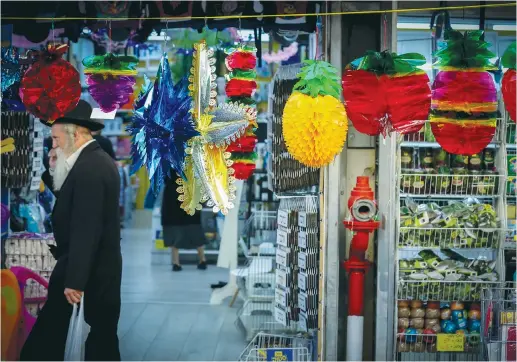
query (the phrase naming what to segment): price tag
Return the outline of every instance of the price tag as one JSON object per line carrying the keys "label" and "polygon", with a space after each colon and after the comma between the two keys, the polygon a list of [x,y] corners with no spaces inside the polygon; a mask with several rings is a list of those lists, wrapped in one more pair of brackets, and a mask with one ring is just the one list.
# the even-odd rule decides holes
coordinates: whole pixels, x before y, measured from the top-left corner
{"label": "price tag", "polygon": [[37,138],[33,140],[33,152],[43,151],[44,147],[44,142],[43,138]]}
{"label": "price tag", "polygon": [[298,225],[301,227],[306,227],[306,212],[299,212],[298,217]]}
{"label": "price tag", "polygon": [[500,316],[501,324],[515,324],[516,322],[516,315],[515,311],[504,311],[500,313]]}
{"label": "price tag", "polygon": [[301,290],[305,290],[307,289],[306,285],[306,281],[307,277],[304,273],[299,273],[298,276],[298,286],[300,289]]}
{"label": "price tag", "polygon": [[287,326],[287,322],[286,313],[283,309],[277,306],[275,306],[275,320],[279,323],[284,326]]}
{"label": "price tag", "polygon": [[280,245],[286,247],[288,246],[288,238],[287,233],[284,229],[278,228],[277,231],[277,245]]}
{"label": "price tag", "polygon": [[306,269],[306,261],[307,257],[305,253],[303,252],[299,252],[298,255],[298,264],[299,268],[304,269]]}
{"label": "price tag", "polygon": [[31,181],[30,188],[31,191],[39,190],[41,182],[41,176],[36,176],[38,177],[33,177]]}
{"label": "price tag", "polygon": [[277,248],[276,255],[276,262],[277,264],[282,266],[287,267],[287,252],[279,248]]}
{"label": "price tag", "polygon": [[307,317],[304,312],[300,312],[299,315],[299,326],[303,332],[308,332],[307,323]]}
{"label": "price tag", "polygon": [[38,157],[34,157],[33,160],[32,167],[32,171],[40,171],[42,167],[42,159]]}
{"label": "price tag", "polygon": [[437,335],[437,352],[464,352],[464,340],[465,336],[462,334],[445,334],[441,333]]}
{"label": "price tag", "polygon": [[305,293],[301,292],[298,295],[298,304],[299,308],[303,311],[306,311],[307,309],[307,296]]}
{"label": "price tag", "polygon": [[42,132],[43,130],[43,125],[38,118],[35,118],[34,121],[34,132]]}
{"label": "price tag", "polygon": [[307,248],[307,236],[306,232],[300,231],[298,234],[298,246],[301,248]]}
{"label": "price tag", "polygon": [[281,269],[276,269],[276,282],[278,286],[283,286],[281,287],[287,288],[287,272]]}
{"label": "price tag", "polygon": [[287,297],[286,292],[282,290],[277,288],[275,292],[275,302],[279,305],[284,306],[282,307],[287,307]]}
{"label": "price tag", "polygon": [[288,215],[287,211],[283,210],[279,210],[277,213],[277,223],[279,226],[288,227]]}

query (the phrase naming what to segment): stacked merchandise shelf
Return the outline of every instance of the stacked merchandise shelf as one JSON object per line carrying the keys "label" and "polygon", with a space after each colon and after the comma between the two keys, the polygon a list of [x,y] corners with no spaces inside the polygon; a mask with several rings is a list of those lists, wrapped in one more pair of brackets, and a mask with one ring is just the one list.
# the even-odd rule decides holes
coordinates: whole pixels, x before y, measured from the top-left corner
{"label": "stacked merchandise shelf", "polygon": [[[7,238],[5,245],[5,267],[8,269],[12,267],[23,267],[29,269],[43,278],[48,281],[56,263],[55,259],[50,252],[50,246],[56,246],[53,234],[14,233]],[[32,279],[28,279],[25,285],[24,292],[24,299],[25,305],[28,311],[33,317],[37,317],[47,295],[47,289],[36,281]]]}
{"label": "stacked merchandise shelf", "polygon": [[318,198],[313,196],[282,199],[280,203],[278,214],[278,222],[276,260],[275,319],[277,323],[292,330],[308,332],[317,328],[319,273]]}
{"label": "stacked merchandise shelf", "polygon": [[492,143],[479,154],[468,156],[451,155],[444,151],[434,139],[428,122],[420,133],[402,136],[397,149],[397,178],[400,184],[396,194],[398,200],[396,290],[394,360],[481,360],[480,327],[480,304],[482,290],[498,285],[504,278],[504,244],[506,236],[506,224],[507,157],[505,143],[507,118],[498,119],[497,131]]}

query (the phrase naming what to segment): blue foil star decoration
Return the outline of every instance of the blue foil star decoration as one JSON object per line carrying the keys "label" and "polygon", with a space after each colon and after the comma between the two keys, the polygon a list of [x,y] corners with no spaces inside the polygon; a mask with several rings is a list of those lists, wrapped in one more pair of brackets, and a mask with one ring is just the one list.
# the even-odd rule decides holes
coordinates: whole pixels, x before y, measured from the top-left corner
{"label": "blue foil star decoration", "polygon": [[200,134],[194,128],[191,111],[191,101],[188,88],[189,83],[187,78],[182,79],[174,86],[168,59],[165,53],[161,60],[156,79],[154,85],[146,78],[140,94],[136,100],[133,118],[131,124],[126,130],[132,135],[132,162],[131,173],[133,174],[145,165],[151,182],[151,188],[154,194],[158,194],[162,187],[166,177],[172,178],[171,171],[175,172],[185,180],[184,166],[186,143],[191,138]]}

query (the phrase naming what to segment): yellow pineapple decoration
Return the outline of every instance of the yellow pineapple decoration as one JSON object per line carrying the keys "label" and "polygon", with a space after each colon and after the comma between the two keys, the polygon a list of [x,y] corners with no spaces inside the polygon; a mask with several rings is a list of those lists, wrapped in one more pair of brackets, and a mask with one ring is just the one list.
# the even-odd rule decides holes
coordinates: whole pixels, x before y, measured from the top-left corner
{"label": "yellow pineapple decoration", "polygon": [[284,109],[282,125],[283,133],[288,151],[296,160],[309,167],[320,167],[328,165],[343,148],[348,128],[348,122],[345,109],[340,99],[341,88],[337,69],[327,62],[321,61],[305,60],[305,65],[298,75],[299,81],[295,84],[293,93],[289,98]]}

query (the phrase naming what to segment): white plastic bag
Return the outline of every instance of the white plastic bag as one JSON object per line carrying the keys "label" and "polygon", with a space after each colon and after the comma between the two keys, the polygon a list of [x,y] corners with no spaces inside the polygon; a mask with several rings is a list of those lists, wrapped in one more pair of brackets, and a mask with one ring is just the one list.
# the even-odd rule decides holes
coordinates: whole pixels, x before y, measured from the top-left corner
{"label": "white plastic bag", "polygon": [[82,295],[80,306],[74,304],[67,337],[65,348],[64,361],[85,361],[85,344],[89,333],[90,327],[85,321],[84,316],[84,294]]}

